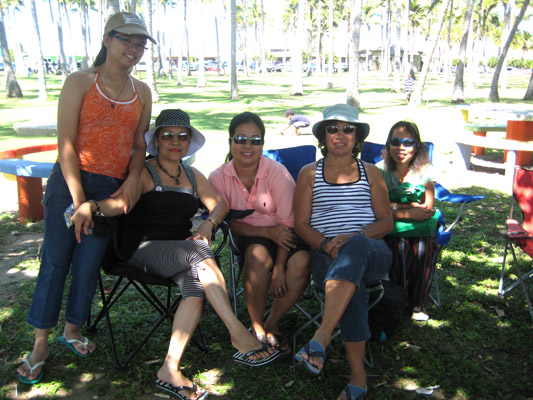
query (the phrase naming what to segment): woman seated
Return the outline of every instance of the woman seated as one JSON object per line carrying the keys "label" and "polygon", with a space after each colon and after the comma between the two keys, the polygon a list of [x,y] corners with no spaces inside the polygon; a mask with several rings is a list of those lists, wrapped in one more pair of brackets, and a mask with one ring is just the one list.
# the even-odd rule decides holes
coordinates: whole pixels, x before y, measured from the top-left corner
{"label": "woman seated", "polygon": [[[254,366],[267,364],[278,356],[279,352],[269,353],[247,330],[236,318],[231,309],[223,277],[209,245],[214,229],[223,219],[228,211],[227,205],[198,170],[183,163],[182,159],[193,154],[201,148],[205,141],[203,135],[190,124],[189,116],[181,110],[163,110],[156,120],[156,127],[145,133],[147,151],[155,157],[146,162],[139,183],[141,196],[137,204],[130,213],[124,216],[124,226],[120,233],[120,248],[127,261],[141,270],[158,277],[171,280],[180,286],[183,298],[175,314],[169,348],[164,362],[157,374],[156,386],[183,399],[203,399],[208,395],[183,375],[179,367],[181,358],[199,322],[206,297],[229,330],[232,344],[239,351],[233,357],[235,361]],[[83,203],[72,217],[76,227],[77,241],[83,240],[81,234],[90,234],[93,214],[109,216],[122,214],[123,202],[121,197]],[[191,219],[198,209],[200,201],[209,209],[209,216],[191,236],[190,230],[192,225]]]}
{"label": "woman seated", "polygon": [[[422,144],[418,128],[415,123],[407,121],[399,121],[392,126],[382,153],[383,161],[377,165],[382,171],[388,190],[399,187],[403,183],[409,183],[413,185],[423,185],[425,189],[425,198],[421,203],[391,204],[394,220],[405,220],[422,221],[427,220],[436,212],[433,208],[434,203],[435,181],[434,173],[427,150]],[[425,237],[410,237],[388,236],[384,239],[393,251],[393,262],[390,274],[390,280],[408,289],[408,309],[413,312],[413,318],[417,320],[427,320],[428,316],[424,311],[423,307],[427,299],[431,285],[433,272],[432,266],[437,246],[434,235]]]}
{"label": "woman seated", "polygon": [[310,245],[311,269],[313,280],[324,289],[325,297],[324,311],[320,327],[315,332],[310,342],[295,355],[295,359],[312,373],[318,375],[323,367],[326,358],[325,350],[330,343],[334,329],[339,324],[351,370],[350,379],[338,399],[362,399],[367,391],[366,374],[364,366],[365,343],[370,337],[368,322],[369,297],[366,288],[377,284],[388,272],[391,262],[391,251],[381,238],[392,229],[392,217],[385,183],[380,172],[375,166],[361,161],[357,157],[361,150],[361,145],[369,133],[369,125],[358,120],[358,110],[346,104],[339,104],[324,108],[323,120],[313,125],[313,133],[318,139],[323,158],[303,168],[298,178],[295,195],[295,231]]}
{"label": "woman seated", "polygon": [[[239,210],[254,209],[254,213],[247,217],[232,224],[231,231],[236,237],[239,250],[244,257],[244,267],[243,276],[245,297],[253,331],[258,340],[280,350],[285,355],[290,355],[291,351],[286,337],[280,333],[278,325],[283,315],[292,307],[307,285],[309,276],[309,257],[306,244],[296,236],[293,230],[293,200],[295,183],[287,169],[281,164],[262,155],[265,132],[264,124],[259,116],[250,112],[245,112],[235,116],[230,123],[229,132],[230,152],[228,156],[229,161],[210,174],[209,181],[228,204],[230,208]],[[274,299],[272,309],[267,319],[263,324],[268,291]]]}

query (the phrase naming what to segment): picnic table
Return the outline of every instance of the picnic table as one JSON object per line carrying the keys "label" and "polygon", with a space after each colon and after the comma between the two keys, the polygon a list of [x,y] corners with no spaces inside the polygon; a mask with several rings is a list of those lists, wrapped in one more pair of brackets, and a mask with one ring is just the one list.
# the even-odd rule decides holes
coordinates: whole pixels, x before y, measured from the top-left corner
{"label": "picnic table", "polygon": [[[462,105],[457,106],[462,113],[466,123],[465,130],[473,130],[473,134],[460,134],[456,141],[461,146],[473,146],[477,147],[502,149],[506,151],[513,150],[517,152],[516,157],[516,165],[529,165],[531,162],[531,156],[533,149],[530,142],[533,142],[533,107],[518,104],[486,103],[484,104]],[[506,131],[505,139],[486,137],[486,131]],[[469,166],[470,162],[465,159],[465,165]],[[464,158],[466,152],[463,147],[462,152]],[[502,120],[506,124],[501,124]]]}

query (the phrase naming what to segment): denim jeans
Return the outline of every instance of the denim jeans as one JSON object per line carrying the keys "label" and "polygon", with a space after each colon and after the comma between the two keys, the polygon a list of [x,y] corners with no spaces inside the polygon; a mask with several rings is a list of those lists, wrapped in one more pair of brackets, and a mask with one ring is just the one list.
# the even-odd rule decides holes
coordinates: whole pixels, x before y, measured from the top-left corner
{"label": "denim jeans", "polygon": [[392,255],[388,246],[381,240],[370,239],[362,235],[354,235],[339,250],[336,260],[327,254],[313,248],[310,250],[312,279],[324,289],[326,280],[340,280],[347,281],[358,287],[351,299],[339,322],[342,339],[346,342],[359,342],[369,340],[370,332],[368,325],[368,309],[369,297],[366,288],[377,284],[387,273],[391,267]]}
{"label": "denim jeans", "polygon": [[[82,235],[80,244],[76,240],[73,226],[67,229],[63,216],[65,210],[73,201],[58,163],[56,163],[48,180],[43,203],[45,210],[45,217],[44,240],[41,265],[27,321],[31,325],[39,329],[50,329],[57,325],[62,303],[65,284],[67,275],[71,273],[71,282],[68,295],[64,320],[80,327],[88,317],[98,278],[100,265],[110,237],[95,237],[91,235]],[[100,200],[107,198],[120,187],[122,180],[104,175],[92,173],[80,170],[82,185],[87,199]]]}

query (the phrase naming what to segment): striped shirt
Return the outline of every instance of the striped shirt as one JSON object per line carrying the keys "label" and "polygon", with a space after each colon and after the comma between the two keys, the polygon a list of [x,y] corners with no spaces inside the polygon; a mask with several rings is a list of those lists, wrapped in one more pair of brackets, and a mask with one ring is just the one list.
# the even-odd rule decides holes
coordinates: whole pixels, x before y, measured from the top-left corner
{"label": "striped shirt", "polygon": [[339,234],[346,233],[352,233],[360,231],[369,225],[376,221],[371,201],[371,190],[363,164],[361,160],[357,159],[360,177],[358,181],[344,184],[332,184],[325,181],[323,173],[324,159],[320,159],[317,164],[315,180],[313,188],[312,204],[310,224],[313,228],[326,237],[334,237]]}

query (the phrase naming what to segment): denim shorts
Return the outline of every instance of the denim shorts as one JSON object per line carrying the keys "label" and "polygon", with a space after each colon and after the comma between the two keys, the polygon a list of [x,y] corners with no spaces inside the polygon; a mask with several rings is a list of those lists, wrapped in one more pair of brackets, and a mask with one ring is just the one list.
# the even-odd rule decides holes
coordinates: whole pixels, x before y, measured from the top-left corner
{"label": "denim shorts", "polygon": [[369,340],[370,332],[368,325],[368,307],[369,297],[366,288],[377,284],[388,272],[391,266],[392,258],[391,251],[384,241],[372,239],[362,235],[354,235],[339,249],[338,256],[334,259],[325,253],[313,248],[310,250],[312,279],[324,290],[326,280],[340,280],[347,281],[358,287],[351,299],[339,322],[342,339],[346,342],[359,342]]}
{"label": "denim shorts", "polygon": [[[70,272],[71,280],[66,306],[65,321],[81,327],[88,317],[98,278],[101,261],[109,241],[109,237],[96,237],[92,235],[82,235],[80,244],[75,239],[74,226],[67,228],[63,215],[66,208],[73,203],[71,195],[58,163],[56,163],[48,180],[43,203],[45,210],[45,217],[44,240],[41,265],[29,313],[26,321],[37,329],[49,329],[57,325],[62,303],[65,284],[67,276]],[[80,170],[81,180],[86,199],[99,200],[107,198],[121,186],[122,180],[108,176]]]}

